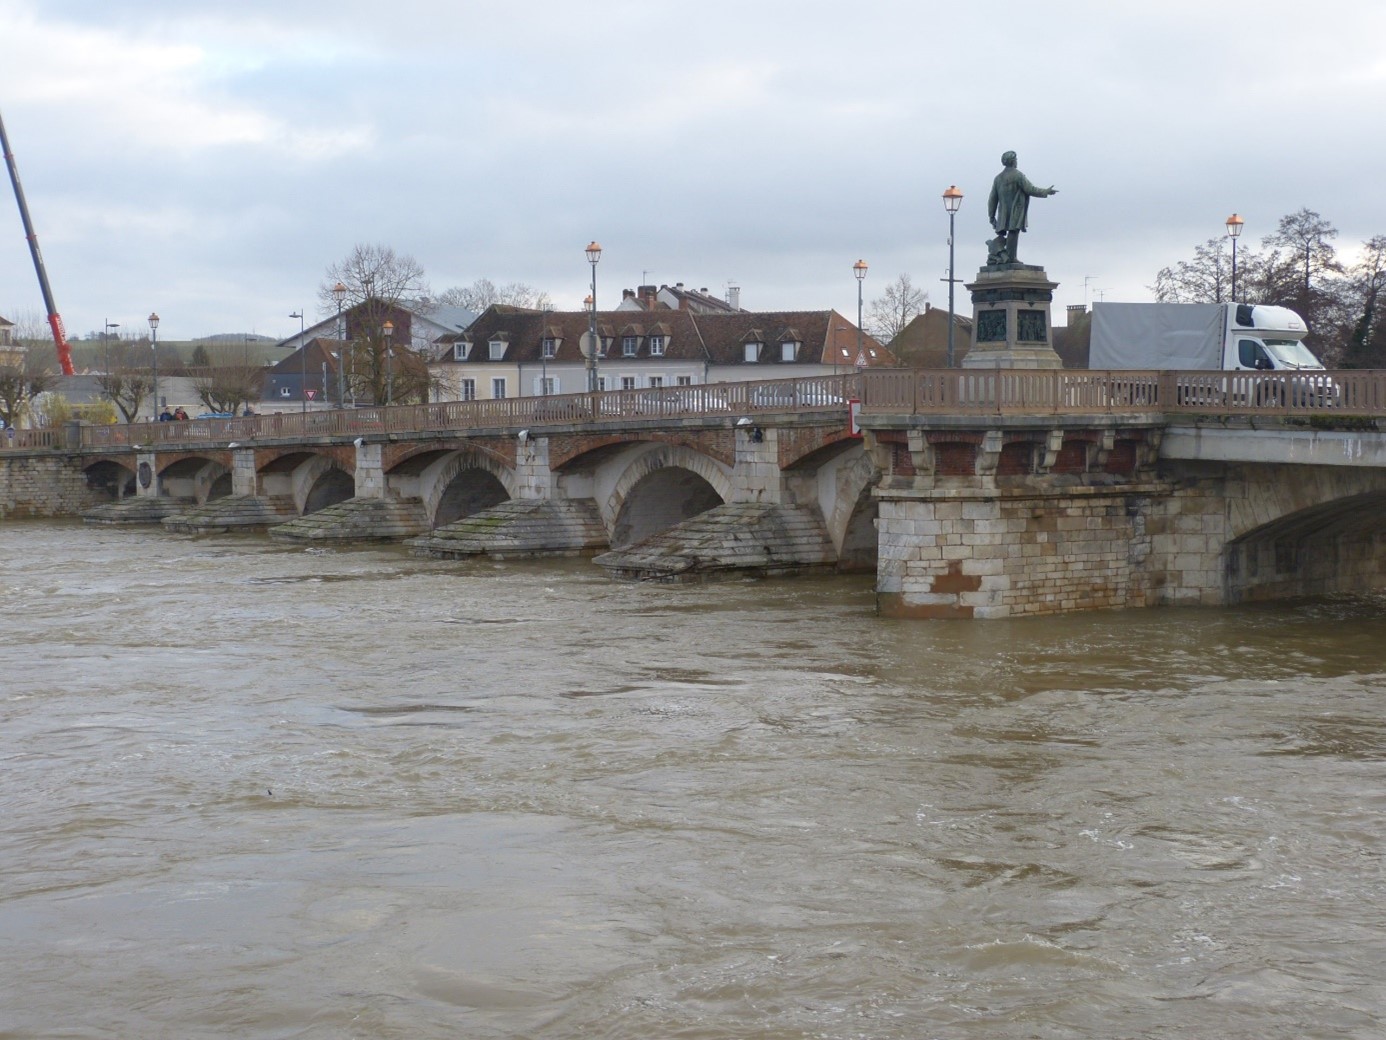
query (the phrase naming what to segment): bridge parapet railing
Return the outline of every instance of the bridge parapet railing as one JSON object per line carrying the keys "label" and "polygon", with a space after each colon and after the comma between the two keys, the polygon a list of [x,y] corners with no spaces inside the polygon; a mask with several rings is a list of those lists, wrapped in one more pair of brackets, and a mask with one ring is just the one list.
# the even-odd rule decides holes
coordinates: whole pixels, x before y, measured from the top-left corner
{"label": "bridge parapet railing", "polygon": [[1205,414],[1301,414],[1331,412],[1368,416],[1386,416],[1386,371],[1378,371],[1228,372],[955,369],[922,371],[890,370],[867,372],[862,378],[862,414],[1031,414],[1163,412]]}
{"label": "bridge parapet railing", "polygon": [[[212,443],[248,443],[260,440],[296,440],[435,432],[441,435],[477,429],[538,427],[645,418],[671,419],[778,412],[846,411],[849,400],[860,398],[861,377],[855,373],[811,377],[670,386],[563,395],[275,413],[232,418],[87,426],[81,428],[82,448],[165,448]],[[62,446],[62,432],[54,430],[17,431],[12,439],[0,435],[0,450]]]}
{"label": "bridge parapet railing", "polygon": [[64,433],[61,429],[17,429],[10,427],[0,431],[0,452],[7,449],[18,450],[26,450],[64,447],[66,443]]}

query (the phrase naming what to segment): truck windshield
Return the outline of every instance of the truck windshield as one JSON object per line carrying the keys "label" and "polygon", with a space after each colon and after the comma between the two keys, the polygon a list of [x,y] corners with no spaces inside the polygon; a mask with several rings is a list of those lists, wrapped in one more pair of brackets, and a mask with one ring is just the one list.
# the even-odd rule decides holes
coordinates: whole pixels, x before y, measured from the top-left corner
{"label": "truck windshield", "polygon": [[1264,343],[1266,350],[1281,366],[1301,368],[1321,368],[1322,366],[1318,360],[1300,340],[1274,340],[1266,339]]}

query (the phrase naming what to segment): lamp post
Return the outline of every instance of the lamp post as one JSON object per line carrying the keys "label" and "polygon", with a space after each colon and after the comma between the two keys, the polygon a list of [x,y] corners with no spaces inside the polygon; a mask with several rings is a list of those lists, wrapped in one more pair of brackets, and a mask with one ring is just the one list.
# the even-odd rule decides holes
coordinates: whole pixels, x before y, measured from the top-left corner
{"label": "lamp post", "polygon": [[381,331],[384,343],[387,381],[386,406],[392,405],[393,393],[392,339],[394,328],[393,322],[388,319],[381,325]]}
{"label": "lamp post", "polygon": [[105,322],[104,355],[103,373],[108,381],[110,376],[109,355],[109,343],[111,331],[120,327],[120,323]]}
{"label": "lamp post", "polygon": [[954,342],[955,319],[954,314],[954,236],[955,216],[964,197],[962,192],[953,184],[943,194],[943,200],[949,216],[949,234],[948,238],[949,254],[948,279],[948,322],[946,360],[946,367],[953,368],[955,363]]}
{"label": "lamp post", "polygon": [[1244,221],[1235,211],[1226,221],[1226,231],[1232,242],[1231,293],[1231,301],[1235,306],[1236,300],[1237,247],[1237,241],[1243,229]]}
{"label": "lamp post", "polygon": [[589,316],[589,352],[587,360],[588,370],[588,392],[594,392],[598,389],[597,356],[599,352],[596,325],[597,298],[596,293],[596,266],[601,257],[602,247],[594,239],[584,250],[591,267],[591,288]]}
{"label": "lamp post", "polygon": [[157,331],[160,319],[156,312],[152,312],[147,320],[151,331],[151,363],[153,398],[153,417],[156,422],[159,414],[158,378],[157,367]]}
{"label": "lamp post", "polygon": [[346,388],[345,375],[345,356],[346,348],[344,331],[342,323],[342,306],[348,290],[342,282],[338,281],[332,289],[332,294],[337,306],[337,324],[336,328],[338,344],[337,364],[338,370],[338,408],[344,408]]}
{"label": "lamp post", "polygon": [[853,266],[853,271],[858,283],[857,353],[855,363],[858,369],[866,367],[866,358],[863,346],[862,319],[863,315],[863,284],[869,267],[864,260],[860,259]]}
{"label": "lamp post", "polygon": [[547,341],[546,330],[541,325],[541,396],[548,396],[547,373]]}
{"label": "lamp post", "polygon": [[301,310],[293,312],[288,317],[300,319],[300,335],[299,346],[301,358],[301,386],[300,390],[301,400],[301,411],[306,415],[307,407],[307,374],[305,333],[304,322],[304,314]]}

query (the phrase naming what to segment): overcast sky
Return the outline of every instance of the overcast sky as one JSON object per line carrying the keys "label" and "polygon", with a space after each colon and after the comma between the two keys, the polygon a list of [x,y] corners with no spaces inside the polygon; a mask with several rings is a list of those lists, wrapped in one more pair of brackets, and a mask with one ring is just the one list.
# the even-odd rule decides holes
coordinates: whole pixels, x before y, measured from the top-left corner
{"label": "overcast sky", "polygon": [[[955,182],[967,196],[957,219],[957,273],[969,278],[985,258],[987,192],[1007,148],[1033,182],[1061,192],[1034,202],[1018,255],[1059,282],[1054,309],[1095,299],[1146,300],[1157,269],[1186,257],[1239,211],[1251,246],[1284,214],[1307,205],[1338,226],[1344,251],[1386,228],[1380,177],[1386,148],[1386,8],[1367,1],[1167,0],[1158,4],[772,0],[705,1],[439,0],[0,0],[0,103],[60,311],[73,338],[113,320],[131,329],[158,310],[161,339],[249,331],[284,337],[297,329],[290,311],[318,312],[314,294],[326,267],[360,243],[383,243],[420,261],[435,291],[484,277],[546,289],[560,308],[577,307],[588,289],[587,241],[602,243],[597,292],[604,307],[644,280],[724,292],[734,282],[747,309],[856,309],[855,259],[868,261],[867,301],[902,271],[946,304],[947,220],[940,194]],[[42,315],[44,309],[8,184],[0,195],[0,315]]]}

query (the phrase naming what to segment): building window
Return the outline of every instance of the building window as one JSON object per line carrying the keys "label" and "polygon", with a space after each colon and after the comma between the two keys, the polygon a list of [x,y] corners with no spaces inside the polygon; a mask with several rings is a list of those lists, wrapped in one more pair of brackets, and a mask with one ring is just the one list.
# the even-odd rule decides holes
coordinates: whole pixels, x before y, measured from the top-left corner
{"label": "building window", "polygon": [[502,377],[497,377],[492,379],[492,398],[497,400],[506,398],[506,379]]}
{"label": "building window", "polygon": [[471,343],[465,340],[454,342],[453,353],[454,361],[462,361],[466,360],[469,354]]}
{"label": "building window", "polygon": [[603,392],[608,390],[608,377],[604,375],[598,375],[597,387],[598,391]]}
{"label": "building window", "polygon": [[681,375],[676,377],[676,386],[692,386],[692,377],[687,375]]}
{"label": "building window", "polygon": [[620,390],[632,390],[636,389],[636,377],[632,376],[622,376],[620,379]]}
{"label": "building window", "polygon": [[557,381],[556,377],[542,377],[537,381],[538,387],[538,392],[540,396],[550,396],[557,393]]}
{"label": "building window", "polygon": [[460,399],[464,401],[474,401],[476,398],[476,380],[473,378],[465,378],[460,381]]}
{"label": "building window", "polygon": [[796,361],[799,344],[797,341],[786,341],[781,343],[781,362],[792,362]]}
{"label": "building window", "polygon": [[744,345],[744,360],[748,363],[755,363],[759,361],[760,352],[762,344],[758,342],[749,342]]}
{"label": "building window", "polygon": [[289,386],[284,386],[279,388],[279,394],[281,398],[288,398],[292,397],[292,390]]}
{"label": "building window", "polygon": [[544,337],[542,341],[542,355],[544,359],[553,359],[556,354],[556,340],[552,337]]}
{"label": "building window", "polygon": [[648,379],[648,386],[652,388],[659,388],[665,386],[665,380],[663,376],[650,376]]}
{"label": "building window", "polygon": [[635,336],[624,336],[622,339],[622,355],[626,357],[632,357],[636,356],[638,343],[638,338]]}
{"label": "building window", "polygon": [[652,335],[649,340],[650,352],[651,356],[663,356],[665,349],[665,337],[662,335]]}
{"label": "building window", "polygon": [[493,340],[489,342],[489,357],[491,361],[503,360],[507,344],[504,340]]}

